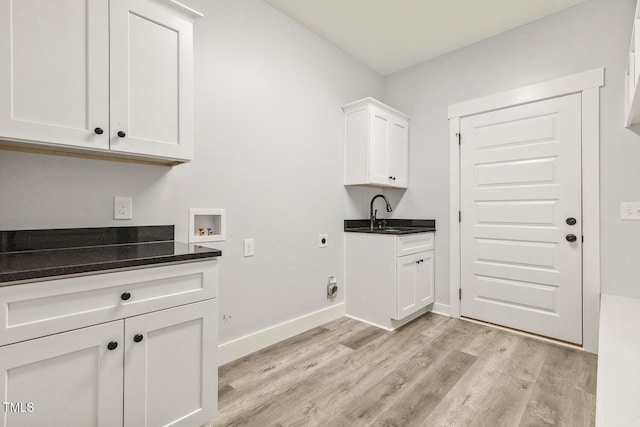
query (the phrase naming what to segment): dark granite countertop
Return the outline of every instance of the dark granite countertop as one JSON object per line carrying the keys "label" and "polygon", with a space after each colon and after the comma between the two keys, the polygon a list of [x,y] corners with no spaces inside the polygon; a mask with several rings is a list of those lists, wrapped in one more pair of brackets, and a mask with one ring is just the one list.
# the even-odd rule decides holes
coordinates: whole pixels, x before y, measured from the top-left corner
{"label": "dark granite countertop", "polygon": [[359,219],[355,220],[344,220],[344,232],[354,232],[393,235],[399,235],[412,234],[436,231],[435,220],[415,219],[391,219],[377,220],[375,229],[371,230],[369,219]]}
{"label": "dark granite countertop", "polygon": [[67,275],[87,274],[122,268],[142,267],[172,262],[201,260],[221,256],[222,251],[197,245],[182,243],[173,241],[174,226],[147,226],[145,227],[119,227],[41,230],[0,231],[0,286]]}

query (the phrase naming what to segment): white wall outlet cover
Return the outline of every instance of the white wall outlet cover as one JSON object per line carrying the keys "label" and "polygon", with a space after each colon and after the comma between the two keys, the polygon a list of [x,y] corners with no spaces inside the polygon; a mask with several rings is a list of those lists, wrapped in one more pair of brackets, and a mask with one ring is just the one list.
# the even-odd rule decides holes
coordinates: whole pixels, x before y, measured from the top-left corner
{"label": "white wall outlet cover", "polygon": [[318,239],[319,246],[320,248],[327,247],[328,247],[328,235],[326,234],[319,234],[319,241]]}
{"label": "white wall outlet cover", "polygon": [[129,220],[133,219],[133,214],[132,197],[128,196],[114,196],[114,220]]}
{"label": "white wall outlet cover", "polygon": [[243,252],[245,257],[246,257],[254,256],[254,239],[244,239],[243,242]]}
{"label": "white wall outlet cover", "polygon": [[620,218],[624,220],[640,220],[640,202],[620,202]]}

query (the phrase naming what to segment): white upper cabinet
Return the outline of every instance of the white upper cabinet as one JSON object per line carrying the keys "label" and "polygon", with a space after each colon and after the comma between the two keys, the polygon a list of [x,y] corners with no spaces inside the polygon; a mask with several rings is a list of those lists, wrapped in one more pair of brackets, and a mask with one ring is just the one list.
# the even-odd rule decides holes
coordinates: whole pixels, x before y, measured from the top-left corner
{"label": "white upper cabinet", "polygon": [[625,77],[625,126],[629,127],[640,123],[640,53],[636,54],[636,46],[640,45],[640,1],[636,6],[636,8],[630,44],[628,64]]}
{"label": "white upper cabinet", "polygon": [[346,158],[345,173],[345,185],[359,185],[401,188],[407,188],[408,162],[408,116],[372,98],[367,98],[341,107],[345,113],[345,154]]}
{"label": "white upper cabinet", "polygon": [[0,0],[0,139],[29,146],[40,145],[53,150],[90,152],[99,155],[139,158],[168,163],[187,161],[193,159],[193,22],[200,14],[176,2],[165,0],[66,0],[60,3],[47,0]]}
{"label": "white upper cabinet", "polygon": [[171,3],[154,0],[110,0],[110,15],[111,95],[110,124],[111,150],[185,160],[193,159],[193,44],[191,12],[181,7],[170,7]]}
{"label": "white upper cabinet", "polygon": [[[107,1],[68,0],[64,2],[45,0],[0,0],[0,138],[105,150],[109,148],[108,122],[109,112],[109,5]],[[105,130],[102,134],[95,133],[96,128]]]}

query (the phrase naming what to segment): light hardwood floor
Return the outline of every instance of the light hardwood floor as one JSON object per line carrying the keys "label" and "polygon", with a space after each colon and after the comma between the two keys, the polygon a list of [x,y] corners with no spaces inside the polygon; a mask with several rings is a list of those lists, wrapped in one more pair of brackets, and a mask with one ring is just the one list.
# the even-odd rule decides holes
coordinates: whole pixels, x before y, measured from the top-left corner
{"label": "light hardwood floor", "polygon": [[482,325],[429,313],[396,331],[388,332],[348,318],[337,320],[222,366],[219,371],[219,416],[208,426],[492,426],[558,426],[585,427],[594,426],[597,356]]}

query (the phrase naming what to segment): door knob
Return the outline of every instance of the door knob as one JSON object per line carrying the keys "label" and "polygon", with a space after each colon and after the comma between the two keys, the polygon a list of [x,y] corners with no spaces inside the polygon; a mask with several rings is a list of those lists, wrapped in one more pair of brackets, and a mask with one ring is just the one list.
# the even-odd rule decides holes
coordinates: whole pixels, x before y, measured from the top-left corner
{"label": "door knob", "polygon": [[134,342],[138,343],[142,341],[144,337],[140,334],[136,334],[133,339],[134,341]]}
{"label": "door knob", "polygon": [[125,292],[121,294],[121,299],[124,301],[129,300],[131,296],[132,295],[128,292]]}
{"label": "door knob", "polygon": [[104,132],[102,128],[98,127],[97,126],[94,130],[95,133],[99,135],[103,134],[103,132]]}
{"label": "door knob", "polygon": [[123,138],[127,135],[126,134],[124,131],[118,131],[117,134],[118,137]]}
{"label": "door knob", "polygon": [[118,344],[116,341],[110,341],[107,346],[108,350],[113,350],[117,348]]}
{"label": "door knob", "polygon": [[576,235],[572,234],[567,234],[566,236],[566,240],[569,242],[573,242],[577,241],[577,239]]}
{"label": "door knob", "polygon": [[577,222],[575,218],[571,217],[570,217],[566,219],[566,222],[567,224],[572,226],[576,224]]}

